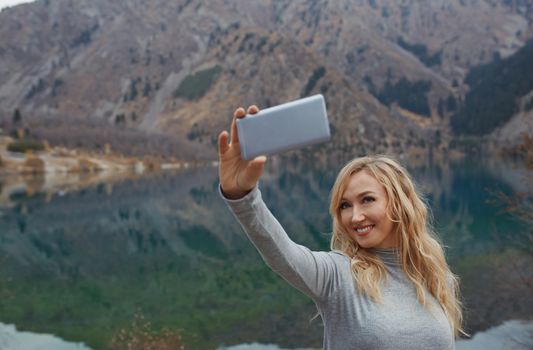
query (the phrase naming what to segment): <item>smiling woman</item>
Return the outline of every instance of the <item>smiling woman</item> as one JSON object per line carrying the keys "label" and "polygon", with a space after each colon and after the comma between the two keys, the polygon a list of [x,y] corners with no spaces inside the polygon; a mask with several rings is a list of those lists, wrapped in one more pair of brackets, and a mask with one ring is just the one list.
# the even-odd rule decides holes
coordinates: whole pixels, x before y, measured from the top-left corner
{"label": "smiling woman", "polygon": [[381,276],[387,276],[387,269],[374,254],[376,249],[391,248],[397,251],[396,258],[409,282],[415,287],[417,300],[426,307],[428,306],[427,291],[440,304],[456,336],[461,330],[461,309],[457,297],[458,291],[457,282],[446,262],[442,248],[434,237],[428,221],[428,209],[421,199],[407,171],[393,159],[383,156],[371,156],[354,159],[341,170],[333,187],[330,206],[330,213],[333,219],[333,235],[330,248],[346,253],[351,259],[352,274],[359,290],[375,301],[381,301]]}
{"label": "smiling woman", "polygon": [[[454,349],[454,339],[461,331],[461,311],[456,277],[450,271],[440,244],[433,236],[427,220],[427,207],[418,194],[410,177],[404,168],[393,159],[383,156],[371,156],[354,159],[341,170],[331,192],[330,212],[333,220],[333,233],[330,252],[315,252],[293,242],[263,202],[257,183],[262,174],[267,157],[261,156],[249,161],[242,159],[236,125],[236,118],[244,118],[246,114],[242,107],[235,111],[231,135],[224,131],[219,136],[219,163],[220,193],[269,267],[314,301],[324,324],[324,349],[338,350],[345,349]],[[257,106],[250,106],[247,112],[252,115],[258,112]]]}

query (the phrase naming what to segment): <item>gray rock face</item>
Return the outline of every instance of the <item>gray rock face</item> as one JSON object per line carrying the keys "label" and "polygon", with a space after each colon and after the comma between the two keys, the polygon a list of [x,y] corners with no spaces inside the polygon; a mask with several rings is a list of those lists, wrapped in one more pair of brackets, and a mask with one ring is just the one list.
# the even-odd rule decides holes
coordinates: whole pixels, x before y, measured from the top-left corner
{"label": "gray rock face", "polygon": [[[356,147],[363,151],[371,136],[382,135],[383,144],[374,151],[383,151],[401,136],[394,132],[399,123],[417,135],[420,128],[446,130],[448,112],[437,110],[439,102],[451,96],[462,97],[466,88],[462,81],[468,69],[476,64],[490,61],[495,53],[510,55],[532,36],[533,10],[528,2],[516,2],[506,5],[487,0],[474,2],[410,1],[400,4],[377,1],[326,1],[300,2],[264,0],[260,2],[241,0],[206,2],[193,0],[171,1],[164,0],[113,2],[102,0],[52,0],[36,2],[6,9],[0,13],[0,110],[9,115],[18,108],[26,115],[44,115],[65,118],[95,118],[148,131],[170,131],[178,137],[212,147],[214,134],[226,125],[233,108],[243,103],[256,103],[267,106],[298,98],[303,93],[323,93],[332,109],[333,125],[337,127],[339,137],[335,139],[337,148],[362,143]],[[416,97],[427,101],[427,116],[410,116],[421,113],[400,102],[377,101],[375,97],[388,85],[392,86],[403,78],[412,83],[423,82],[429,84],[428,92]],[[197,81],[191,88],[202,90],[193,100],[176,96],[175,91],[188,76],[211,67],[220,67],[222,72],[208,87]],[[357,139],[345,123],[364,125],[369,134]],[[326,74],[315,82],[311,80],[313,72],[324,66]],[[398,115],[388,107],[396,103],[402,107]],[[379,116],[376,126],[366,115]]]}

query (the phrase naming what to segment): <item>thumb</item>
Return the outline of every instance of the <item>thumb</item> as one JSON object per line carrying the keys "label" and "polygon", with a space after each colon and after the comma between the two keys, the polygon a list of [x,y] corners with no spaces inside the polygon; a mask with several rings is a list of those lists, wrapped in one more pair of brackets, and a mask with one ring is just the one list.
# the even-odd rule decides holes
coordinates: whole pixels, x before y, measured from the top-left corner
{"label": "thumb", "polygon": [[255,158],[248,164],[248,172],[249,178],[251,178],[256,179],[256,181],[260,178],[263,172],[265,164],[267,160],[267,156],[259,156]]}

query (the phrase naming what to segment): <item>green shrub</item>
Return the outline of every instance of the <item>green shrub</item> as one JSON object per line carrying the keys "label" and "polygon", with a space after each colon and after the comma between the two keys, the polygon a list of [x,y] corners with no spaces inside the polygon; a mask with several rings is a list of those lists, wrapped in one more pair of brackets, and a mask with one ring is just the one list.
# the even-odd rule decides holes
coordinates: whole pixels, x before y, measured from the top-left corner
{"label": "green shrub", "polygon": [[403,77],[399,81],[393,84],[388,78],[385,85],[382,90],[378,93],[377,98],[383,103],[388,106],[395,102],[402,107],[423,116],[430,116],[430,107],[427,99],[427,95],[431,88],[431,81],[418,81],[412,82]]}
{"label": "green shrub", "polygon": [[45,90],[47,83],[43,79],[39,78],[37,82],[33,85],[32,86],[30,90],[26,95],[26,99],[30,99],[41,92]]}
{"label": "green shrub", "polygon": [[422,62],[427,66],[441,65],[442,60],[442,50],[439,51],[432,55],[429,54],[427,47],[423,44],[411,44],[403,40],[400,36],[398,39],[398,43],[401,47],[410,52],[414,55]]}
{"label": "green shrub", "polygon": [[301,93],[301,97],[305,97],[309,95],[315,86],[318,81],[325,75],[326,71],[325,66],[321,66],[314,70],[312,74],[309,78],[306,84]]}
{"label": "green shrub", "polygon": [[530,92],[533,88],[533,67],[531,63],[533,59],[533,40],[529,40],[525,46],[512,55],[502,60],[497,59],[492,62],[473,67],[465,78],[466,84],[470,87],[470,91],[466,94],[464,102],[455,114],[451,116],[451,124],[453,131],[459,134],[481,135],[488,134],[498,127],[507,123],[518,110],[517,100]]}
{"label": "green shrub", "polygon": [[90,28],[88,28],[80,32],[78,36],[73,40],[71,44],[71,48],[73,48],[77,47],[81,45],[85,46],[91,43],[92,39],[92,34],[99,28],[99,24],[95,24]]}
{"label": "green shrub", "polygon": [[222,71],[222,68],[219,66],[214,66],[214,67],[202,70],[195,73],[187,76],[180,84],[173,94],[175,98],[181,97],[185,98],[189,100],[196,100],[204,96],[219,75]]}
{"label": "green shrub", "polygon": [[7,150],[11,152],[25,153],[28,151],[40,151],[44,150],[44,145],[40,142],[33,141],[29,140],[17,140],[12,142],[7,146]]}

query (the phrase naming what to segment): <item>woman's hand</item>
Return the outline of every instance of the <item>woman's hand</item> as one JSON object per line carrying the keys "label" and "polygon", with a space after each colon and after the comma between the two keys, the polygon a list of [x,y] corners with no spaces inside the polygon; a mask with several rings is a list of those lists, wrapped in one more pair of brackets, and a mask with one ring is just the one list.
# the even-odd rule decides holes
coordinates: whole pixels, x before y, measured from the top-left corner
{"label": "woman's hand", "polygon": [[[251,160],[242,160],[236,123],[236,118],[244,118],[246,114],[244,108],[240,107],[235,111],[231,126],[231,135],[226,131],[222,131],[218,137],[219,151],[219,178],[223,194],[230,199],[236,199],[241,198],[251,191],[256,184],[263,173],[264,165],[267,159],[266,156],[259,156]],[[247,108],[248,114],[255,114],[259,112],[258,106],[253,105]],[[232,139],[228,142],[229,136]]]}

